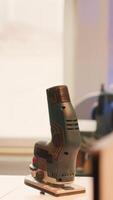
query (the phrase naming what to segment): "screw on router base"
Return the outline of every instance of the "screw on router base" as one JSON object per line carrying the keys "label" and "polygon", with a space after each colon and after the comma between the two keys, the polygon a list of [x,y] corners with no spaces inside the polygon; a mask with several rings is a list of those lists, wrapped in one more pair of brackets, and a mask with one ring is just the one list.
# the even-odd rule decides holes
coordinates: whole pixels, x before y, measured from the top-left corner
{"label": "screw on router base", "polygon": [[40,191],[40,195],[41,194],[45,195],[45,192],[44,191]]}

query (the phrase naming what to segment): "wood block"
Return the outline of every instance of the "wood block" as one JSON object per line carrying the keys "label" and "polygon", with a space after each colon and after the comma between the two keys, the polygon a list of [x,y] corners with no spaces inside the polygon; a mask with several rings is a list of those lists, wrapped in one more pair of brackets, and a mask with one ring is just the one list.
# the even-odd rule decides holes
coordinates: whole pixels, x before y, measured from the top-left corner
{"label": "wood block", "polygon": [[59,196],[63,196],[76,194],[83,193],[85,192],[85,188],[84,187],[72,184],[70,185],[72,186],[64,186],[58,187],[60,186],[56,187],[45,183],[37,182],[31,175],[27,175],[29,176],[26,176],[24,183],[27,185],[32,187],[41,191],[42,195],[44,193],[48,193],[52,195],[57,197]]}
{"label": "wood block", "polygon": [[113,133],[112,133],[107,136],[106,136],[99,140],[95,146],[93,148],[94,157],[93,161],[94,185],[94,200],[113,200]]}

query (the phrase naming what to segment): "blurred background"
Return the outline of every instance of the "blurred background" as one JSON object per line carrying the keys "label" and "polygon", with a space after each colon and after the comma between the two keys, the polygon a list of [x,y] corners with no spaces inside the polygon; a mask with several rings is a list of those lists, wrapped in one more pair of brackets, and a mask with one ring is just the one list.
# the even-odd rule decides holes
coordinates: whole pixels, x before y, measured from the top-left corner
{"label": "blurred background", "polygon": [[[112,84],[113,80],[113,36],[113,18],[112,14],[113,4],[111,0],[59,0],[0,0],[0,174],[29,174],[28,167],[31,160],[33,152],[33,146],[37,139],[47,138],[51,138],[48,111],[46,96],[46,89],[55,85],[59,85],[64,84],[68,85],[73,105],[77,110],[77,115],[80,116],[80,109],[77,107],[81,101],[89,95],[97,96],[93,103],[95,103],[100,90],[100,85],[104,82],[105,87],[112,92],[113,88]],[[82,130],[83,124],[79,126]],[[89,108],[88,103],[87,108],[85,105],[86,110]],[[95,129],[95,124],[93,124],[93,129]],[[91,109],[93,104],[91,103]]]}

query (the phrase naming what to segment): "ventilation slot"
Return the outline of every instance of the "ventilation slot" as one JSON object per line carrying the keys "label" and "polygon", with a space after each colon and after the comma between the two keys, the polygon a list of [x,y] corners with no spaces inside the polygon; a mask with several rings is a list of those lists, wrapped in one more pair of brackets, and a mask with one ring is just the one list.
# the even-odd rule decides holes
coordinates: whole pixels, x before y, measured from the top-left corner
{"label": "ventilation slot", "polygon": [[73,177],[74,175],[74,173],[69,173],[65,174],[62,174],[62,177],[70,177],[68,176]]}
{"label": "ventilation slot", "polygon": [[70,131],[74,130],[78,130],[79,129],[77,120],[75,119],[73,120],[66,120],[66,124],[67,130],[71,130]]}
{"label": "ventilation slot", "polygon": [[51,177],[56,177],[58,175],[54,172],[52,172],[47,174]]}

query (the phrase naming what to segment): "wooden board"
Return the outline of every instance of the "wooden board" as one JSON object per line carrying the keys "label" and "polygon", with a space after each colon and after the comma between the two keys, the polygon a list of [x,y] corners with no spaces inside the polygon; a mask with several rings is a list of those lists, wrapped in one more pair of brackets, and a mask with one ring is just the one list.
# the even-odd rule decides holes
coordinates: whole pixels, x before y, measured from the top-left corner
{"label": "wooden board", "polygon": [[37,182],[30,174],[28,177],[27,175],[24,181],[25,184],[39,190],[43,193],[48,193],[50,194],[58,197],[59,196],[63,196],[77,194],[83,193],[85,192],[85,188],[84,187],[72,184],[70,185],[72,186],[63,187],[65,188],[61,187],[63,188],[56,187],[43,183]]}
{"label": "wooden board", "polygon": [[93,148],[94,154],[93,164],[94,174],[94,200],[113,200],[113,133],[112,133],[107,136],[104,137],[97,142],[97,144],[95,144]]}

